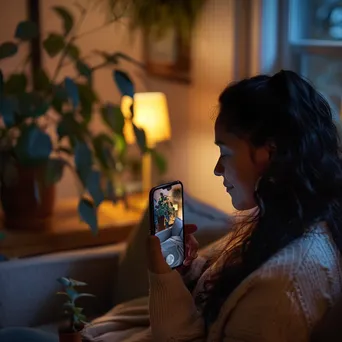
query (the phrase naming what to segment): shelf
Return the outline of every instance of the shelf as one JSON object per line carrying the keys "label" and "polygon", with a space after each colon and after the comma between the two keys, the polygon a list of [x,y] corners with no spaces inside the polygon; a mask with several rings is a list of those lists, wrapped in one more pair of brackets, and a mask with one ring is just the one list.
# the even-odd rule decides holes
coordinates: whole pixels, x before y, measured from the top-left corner
{"label": "shelf", "polygon": [[39,232],[35,231],[19,230],[8,230],[0,228],[5,234],[4,240],[0,241],[0,253],[10,259],[27,257],[67,250],[71,250],[89,247],[105,245],[123,242],[127,239],[132,230],[141,220],[143,213],[147,206],[148,200],[147,194],[135,194],[129,196],[128,200],[130,209],[128,211],[121,202],[115,205],[110,202],[104,202],[99,208],[98,214],[99,230],[98,235],[94,236],[85,223],[80,221],[77,211],[77,199],[68,200],[57,203],[54,216],[51,219],[51,225],[49,230]]}

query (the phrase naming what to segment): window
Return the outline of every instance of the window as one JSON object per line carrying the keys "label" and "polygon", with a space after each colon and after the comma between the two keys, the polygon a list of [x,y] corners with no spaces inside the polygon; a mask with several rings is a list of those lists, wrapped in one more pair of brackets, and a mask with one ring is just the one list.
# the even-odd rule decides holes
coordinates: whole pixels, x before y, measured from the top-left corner
{"label": "window", "polygon": [[312,81],[319,91],[325,96],[336,113],[341,113],[342,85],[342,1],[336,0],[289,0],[289,31],[288,38],[290,45],[291,64],[294,69]]}

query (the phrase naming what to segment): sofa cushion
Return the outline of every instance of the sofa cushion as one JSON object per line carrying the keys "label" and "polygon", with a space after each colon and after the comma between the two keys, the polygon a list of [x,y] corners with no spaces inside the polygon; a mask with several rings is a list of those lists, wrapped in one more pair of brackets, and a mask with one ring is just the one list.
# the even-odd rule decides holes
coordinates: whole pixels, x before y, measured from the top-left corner
{"label": "sofa cushion", "polygon": [[[128,240],[127,250],[122,255],[119,264],[118,276],[116,285],[114,291],[114,302],[119,303],[147,295],[149,286],[148,282],[147,265],[145,250],[145,242],[149,233],[149,214],[147,209],[141,222],[132,232]],[[193,198],[187,194],[184,194],[184,219],[185,223],[191,223],[197,225],[198,229],[195,235],[201,247],[205,246],[226,234],[229,224],[230,218],[227,214]]]}

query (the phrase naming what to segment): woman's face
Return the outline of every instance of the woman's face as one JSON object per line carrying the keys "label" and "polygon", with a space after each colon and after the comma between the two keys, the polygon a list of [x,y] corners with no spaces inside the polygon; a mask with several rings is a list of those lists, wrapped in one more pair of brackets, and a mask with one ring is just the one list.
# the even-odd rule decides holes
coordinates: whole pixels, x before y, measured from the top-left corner
{"label": "woman's face", "polygon": [[224,124],[217,118],[215,125],[215,144],[220,148],[220,155],[214,170],[214,175],[223,177],[223,184],[230,195],[232,199],[232,203],[235,209],[240,210],[249,210],[256,206],[254,195],[255,187],[258,180],[262,175],[269,164],[270,150],[267,146],[257,148],[253,146],[247,140],[239,138],[233,134],[227,133]]}

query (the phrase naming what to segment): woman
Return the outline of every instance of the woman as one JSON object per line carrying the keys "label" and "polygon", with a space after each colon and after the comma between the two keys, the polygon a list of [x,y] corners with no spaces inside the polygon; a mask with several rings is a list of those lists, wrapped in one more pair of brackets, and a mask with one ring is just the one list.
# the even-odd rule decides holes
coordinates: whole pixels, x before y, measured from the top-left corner
{"label": "woman", "polygon": [[[215,169],[215,175],[223,178],[223,184],[231,197],[234,207],[245,214],[240,215],[227,237],[206,254],[193,261],[188,271],[178,272],[169,268],[162,255],[159,241],[155,236],[148,239],[148,251],[150,286],[149,310],[150,328],[122,341],[209,341],[240,342],[309,341],[312,329],[325,313],[337,300],[342,290],[342,162],[340,158],[339,140],[329,105],[311,85],[291,71],[282,71],[271,77],[260,75],[228,86],[222,93],[219,99],[220,110],[215,123],[215,141],[220,151],[220,156]],[[120,341],[102,334],[93,340]]]}
{"label": "woman", "polygon": [[272,76],[258,76],[241,81],[226,88],[220,96],[220,110],[215,125],[215,139],[221,153],[215,169],[215,174],[223,178],[223,184],[230,195],[235,208],[242,211],[251,210],[236,226],[230,235],[225,249],[217,251],[219,255],[209,260],[192,294],[185,287],[178,272],[170,270],[162,257],[157,239],[151,236],[149,244],[150,278],[150,317],[152,337],[157,341],[247,341],[309,341],[313,327],[336,301],[342,291],[342,162],[340,158],[339,139],[328,103],[310,84],[291,71],[282,71]]}

